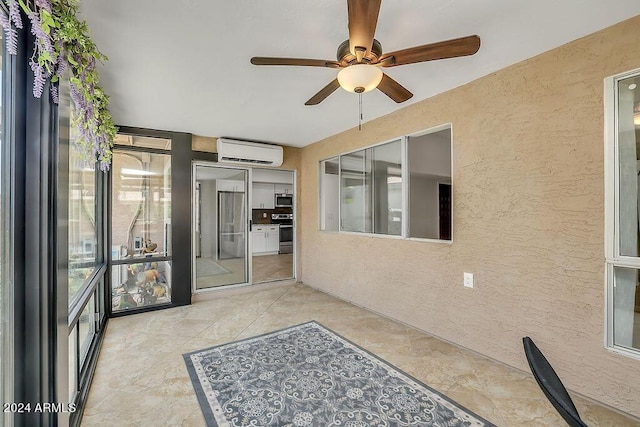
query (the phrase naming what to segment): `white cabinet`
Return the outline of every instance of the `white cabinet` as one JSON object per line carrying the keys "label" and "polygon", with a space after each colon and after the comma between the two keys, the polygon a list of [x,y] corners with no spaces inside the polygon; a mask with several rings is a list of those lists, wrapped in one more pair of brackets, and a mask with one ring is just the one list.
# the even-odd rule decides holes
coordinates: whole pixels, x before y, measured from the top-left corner
{"label": "white cabinet", "polygon": [[266,252],[279,252],[279,225],[272,226],[274,225],[267,227],[267,232],[265,237],[266,243]]}
{"label": "white cabinet", "polygon": [[293,192],[293,185],[291,184],[275,184],[275,193],[278,194],[292,194]]}
{"label": "white cabinet", "polygon": [[256,254],[266,252],[266,227],[258,226],[254,226],[252,231],[253,247],[253,253]]}
{"label": "white cabinet", "polygon": [[276,253],[279,251],[279,225],[254,225],[252,233],[253,245],[253,255]]}
{"label": "white cabinet", "polygon": [[262,183],[253,183],[252,187],[253,191],[252,198],[252,209],[275,209],[275,197],[274,184]]}
{"label": "white cabinet", "polygon": [[293,172],[284,170],[271,169],[253,168],[253,181],[256,182],[280,183],[287,184],[293,184]]}
{"label": "white cabinet", "polygon": [[241,192],[245,191],[244,181],[240,180],[224,180],[220,179],[216,181],[217,183],[217,191]]}

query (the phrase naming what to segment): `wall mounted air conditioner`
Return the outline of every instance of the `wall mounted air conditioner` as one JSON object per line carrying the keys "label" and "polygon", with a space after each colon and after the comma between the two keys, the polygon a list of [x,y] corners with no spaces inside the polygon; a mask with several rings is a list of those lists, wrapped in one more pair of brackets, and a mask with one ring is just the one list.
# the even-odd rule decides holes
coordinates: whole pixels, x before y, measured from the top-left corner
{"label": "wall mounted air conditioner", "polygon": [[222,138],[218,138],[217,143],[218,162],[247,165],[264,166],[278,167],[283,163],[283,150],[281,146]]}

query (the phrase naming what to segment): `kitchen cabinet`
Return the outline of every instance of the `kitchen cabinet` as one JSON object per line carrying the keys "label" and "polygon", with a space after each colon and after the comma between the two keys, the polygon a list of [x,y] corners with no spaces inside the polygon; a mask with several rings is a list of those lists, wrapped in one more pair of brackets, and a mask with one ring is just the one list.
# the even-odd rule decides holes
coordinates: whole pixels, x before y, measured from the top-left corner
{"label": "kitchen cabinet", "polygon": [[252,198],[252,209],[275,209],[275,197],[274,184],[264,183],[253,183],[252,187],[253,191]]}
{"label": "kitchen cabinet", "polygon": [[245,192],[245,186],[244,181],[240,180],[229,180],[217,179],[217,191],[240,192]]}
{"label": "kitchen cabinet", "polygon": [[279,249],[279,225],[254,225],[252,233],[253,249],[253,255],[274,253],[278,253]]}
{"label": "kitchen cabinet", "polygon": [[276,194],[292,194],[293,192],[293,185],[291,184],[275,184],[274,188]]}

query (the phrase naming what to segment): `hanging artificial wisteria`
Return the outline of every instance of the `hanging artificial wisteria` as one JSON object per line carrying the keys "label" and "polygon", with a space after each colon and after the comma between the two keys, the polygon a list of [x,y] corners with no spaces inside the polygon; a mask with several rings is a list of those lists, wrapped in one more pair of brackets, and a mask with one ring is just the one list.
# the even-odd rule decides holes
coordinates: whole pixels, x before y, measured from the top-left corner
{"label": "hanging artificial wisteria", "polygon": [[111,150],[117,129],[108,110],[108,97],[99,85],[99,78],[95,63],[108,59],[97,48],[90,37],[86,22],[77,20],[78,0],[3,0],[8,6],[9,14],[0,13],[0,23],[5,31],[7,52],[14,55],[17,53],[17,45],[18,29],[24,28],[20,8],[29,19],[31,32],[35,37],[33,56],[28,61],[34,75],[33,94],[35,98],[41,98],[47,79],[51,82],[51,95],[54,102],[58,104],[58,81],[65,76],[65,70],[69,69],[70,93],[74,106],[73,125],[77,127],[79,136],[76,141],[87,161],[98,160],[101,171],[109,170],[112,155]]}

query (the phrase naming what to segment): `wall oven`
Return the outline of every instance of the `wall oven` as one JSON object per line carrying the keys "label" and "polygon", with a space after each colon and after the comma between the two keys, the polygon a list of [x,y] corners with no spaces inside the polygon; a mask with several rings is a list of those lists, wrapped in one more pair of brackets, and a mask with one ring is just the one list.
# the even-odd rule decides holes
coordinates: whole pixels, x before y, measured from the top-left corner
{"label": "wall oven", "polygon": [[279,235],[280,239],[279,248],[279,254],[293,253],[293,214],[279,214],[275,213],[271,215],[271,224],[279,224]]}
{"label": "wall oven", "polygon": [[293,195],[288,193],[278,193],[280,194],[275,194],[275,206],[276,208],[281,207],[293,207]]}

